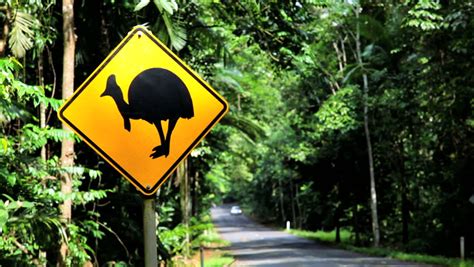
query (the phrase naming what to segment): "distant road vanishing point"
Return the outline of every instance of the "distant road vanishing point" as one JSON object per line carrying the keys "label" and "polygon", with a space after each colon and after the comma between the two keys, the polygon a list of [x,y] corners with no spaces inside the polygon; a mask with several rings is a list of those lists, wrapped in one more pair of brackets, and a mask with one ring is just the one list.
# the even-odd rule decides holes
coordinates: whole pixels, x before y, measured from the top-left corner
{"label": "distant road vanishing point", "polygon": [[372,257],[340,249],[324,246],[313,241],[297,237],[287,233],[266,227],[254,222],[244,215],[236,216],[230,215],[230,210],[232,205],[222,205],[211,210],[211,216],[217,230],[223,239],[232,242],[229,250],[236,260],[231,266],[273,266],[271,267],[296,266],[346,267],[381,266],[410,266],[415,267],[422,266],[427,267],[433,265],[423,265],[399,261],[387,258]]}

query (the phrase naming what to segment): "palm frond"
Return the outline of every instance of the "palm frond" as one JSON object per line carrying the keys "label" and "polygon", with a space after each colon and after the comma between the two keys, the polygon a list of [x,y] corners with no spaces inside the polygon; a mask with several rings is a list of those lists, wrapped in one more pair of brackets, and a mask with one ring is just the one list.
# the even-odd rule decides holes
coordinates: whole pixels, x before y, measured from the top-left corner
{"label": "palm frond", "polygon": [[9,47],[15,57],[21,58],[25,55],[27,50],[31,49],[33,46],[34,33],[34,29],[39,26],[39,21],[29,14],[24,12],[18,11],[15,16],[12,25],[12,29],[9,35]]}
{"label": "palm frond", "polygon": [[136,12],[142,9],[150,3],[150,0],[142,0],[135,6],[134,11]]}
{"label": "palm frond", "polygon": [[242,75],[239,70],[233,69],[219,68],[214,77],[215,82],[224,86],[229,89],[233,90],[237,93],[241,94],[245,93],[245,91],[242,87],[238,80],[238,79],[242,77]]}
{"label": "palm frond", "polygon": [[166,13],[162,13],[164,23],[168,34],[171,46],[178,51],[182,49],[186,44],[187,40],[187,35],[186,31],[183,27],[179,26],[177,22],[176,21],[172,22],[170,15]]}
{"label": "palm frond", "polygon": [[161,13],[163,10],[166,11],[169,15],[173,15],[174,12],[178,10],[178,6],[175,0],[154,0],[154,2],[157,7],[160,11]]}
{"label": "palm frond", "polygon": [[223,125],[227,125],[233,127],[237,129],[244,134],[254,141],[267,135],[264,128],[256,122],[246,117],[238,115],[233,113],[229,113],[223,118],[221,122]]}
{"label": "palm frond", "polygon": [[[187,40],[187,34],[185,29],[179,25],[179,22],[172,19],[172,15],[178,10],[178,3],[174,0],[153,0],[154,4],[158,10],[161,16],[161,19],[158,19],[155,25],[155,30],[160,40],[168,44],[177,51],[181,50],[186,44]],[[150,0],[140,0],[140,2],[135,6],[134,11],[136,12],[141,10],[150,4]]]}

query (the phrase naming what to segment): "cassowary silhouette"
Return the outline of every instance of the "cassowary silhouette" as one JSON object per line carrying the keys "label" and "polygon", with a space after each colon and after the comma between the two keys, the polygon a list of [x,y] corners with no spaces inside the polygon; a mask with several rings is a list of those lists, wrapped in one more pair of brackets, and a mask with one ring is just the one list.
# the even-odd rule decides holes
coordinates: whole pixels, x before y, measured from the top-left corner
{"label": "cassowary silhouette", "polygon": [[[150,123],[155,125],[159,135],[161,143],[152,150],[151,158],[157,158],[163,156],[167,157],[169,154],[171,134],[179,118],[191,119],[194,115],[193,104],[188,89],[178,76],[168,70],[160,68],[152,68],[143,71],[134,78],[130,85],[128,93],[128,105],[124,100],[122,91],[116,81],[114,73],[108,77],[106,88],[100,97],[107,96],[112,97],[116,104],[118,109],[124,120],[124,127],[127,131],[131,130],[130,119],[142,119]],[[169,120],[167,133],[165,137],[161,122]]]}

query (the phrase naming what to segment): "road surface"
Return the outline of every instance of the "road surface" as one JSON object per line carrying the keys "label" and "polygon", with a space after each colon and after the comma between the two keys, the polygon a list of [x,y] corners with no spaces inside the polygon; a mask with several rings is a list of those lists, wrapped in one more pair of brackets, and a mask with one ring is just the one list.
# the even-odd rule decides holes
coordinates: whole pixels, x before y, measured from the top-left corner
{"label": "road surface", "polygon": [[330,267],[343,266],[347,267],[366,266],[422,266],[426,267],[431,265],[421,265],[393,260],[386,258],[381,258],[366,256],[357,253],[329,247],[321,245],[313,241],[297,237],[290,234],[263,226],[254,222],[244,215],[230,215],[229,211],[232,205],[223,205],[211,209],[211,215],[216,228],[223,239],[231,242],[230,251],[236,260],[231,266],[313,266]]}

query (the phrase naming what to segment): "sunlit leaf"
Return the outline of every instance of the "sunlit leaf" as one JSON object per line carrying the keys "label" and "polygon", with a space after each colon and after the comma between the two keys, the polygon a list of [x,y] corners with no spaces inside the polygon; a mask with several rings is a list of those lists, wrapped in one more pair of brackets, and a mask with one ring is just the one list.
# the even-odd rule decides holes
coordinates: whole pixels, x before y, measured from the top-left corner
{"label": "sunlit leaf", "polygon": [[178,10],[178,6],[175,0],[154,0],[154,2],[158,9],[159,9],[161,13],[163,10],[167,12],[168,14],[173,15],[174,12]]}
{"label": "sunlit leaf", "polygon": [[17,11],[12,24],[12,29],[9,35],[9,46],[12,52],[16,57],[21,58],[25,55],[27,50],[31,49],[33,47],[34,33],[34,29],[39,26],[39,21],[29,14],[19,11]]}
{"label": "sunlit leaf", "polygon": [[142,0],[135,6],[134,10],[135,12],[140,10],[147,6],[150,2],[150,0]]}
{"label": "sunlit leaf", "polygon": [[8,210],[7,210],[3,201],[0,201],[0,232],[1,230],[8,220],[9,216],[8,214]]}
{"label": "sunlit leaf", "polygon": [[183,28],[172,22],[171,19],[168,14],[163,14],[163,19],[165,23],[166,29],[170,39],[171,46],[178,51],[182,49],[186,44],[187,37],[186,30]]}

